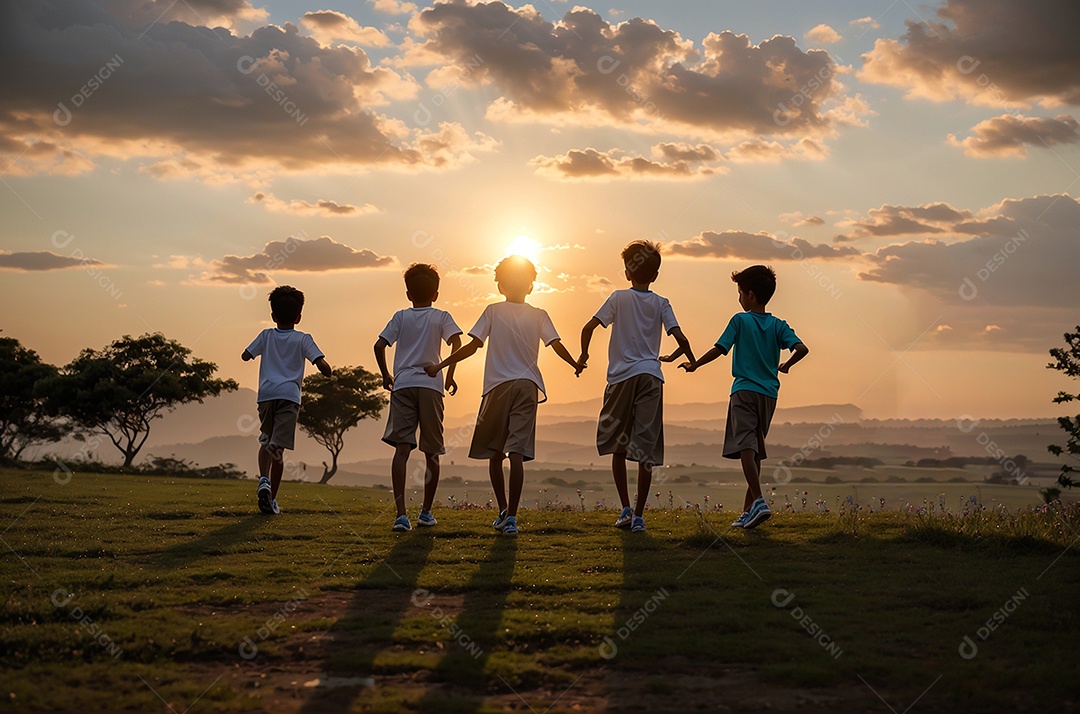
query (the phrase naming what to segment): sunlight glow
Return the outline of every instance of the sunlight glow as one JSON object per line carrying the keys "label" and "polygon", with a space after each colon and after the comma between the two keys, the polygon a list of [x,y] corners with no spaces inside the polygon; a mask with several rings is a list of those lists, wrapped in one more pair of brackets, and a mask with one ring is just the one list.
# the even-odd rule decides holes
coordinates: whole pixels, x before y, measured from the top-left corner
{"label": "sunlight glow", "polygon": [[506,248],[504,257],[512,255],[519,255],[529,259],[535,265],[539,266],[539,260],[543,247],[539,242],[528,236],[520,233]]}

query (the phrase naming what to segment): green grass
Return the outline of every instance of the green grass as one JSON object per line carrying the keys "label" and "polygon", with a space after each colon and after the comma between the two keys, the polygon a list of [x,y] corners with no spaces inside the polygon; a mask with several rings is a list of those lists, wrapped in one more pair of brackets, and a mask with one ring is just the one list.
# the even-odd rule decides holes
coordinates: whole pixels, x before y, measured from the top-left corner
{"label": "green grass", "polygon": [[[650,511],[646,535],[611,529],[614,512],[523,511],[517,540],[494,536],[490,511],[441,509],[436,528],[394,535],[387,491],[285,483],[280,497],[284,515],[273,519],[254,512],[253,483],[78,473],[64,486],[47,473],[0,471],[3,607],[0,611],[0,700],[20,711],[153,711],[230,712],[421,711],[425,712],[552,711],[682,710],[699,708],[903,711],[918,698],[912,712],[1065,708],[1076,706],[1080,685],[1072,673],[1080,622],[1074,602],[1080,581],[1075,540],[1080,533],[1079,510],[927,518],[893,512],[867,514],[780,513],[753,533],[729,530],[730,512]],[[983,640],[977,631],[1018,593],[1007,619]],[[959,656],[966,635],[979,647],[974,659]],[[829,639],[817,642],[807,627]]]}

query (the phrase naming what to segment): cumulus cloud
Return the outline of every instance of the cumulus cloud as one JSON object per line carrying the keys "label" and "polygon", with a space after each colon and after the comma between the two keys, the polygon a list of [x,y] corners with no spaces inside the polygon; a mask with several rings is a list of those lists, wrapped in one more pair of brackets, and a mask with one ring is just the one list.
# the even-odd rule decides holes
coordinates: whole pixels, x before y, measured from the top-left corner
{"label": "cumulus cloud", "polygon": [[843,221],[836,225],[853,228],[849,233],[836,235],[834,242],[842,243],[868,237],[887,237],[916,234],[936,234],[972,231],[963,230],[964,222],[974,217],[970,211],[957,209],[944,202],[938,202],[915,206],[903,206],[884,204],[879,208],[870,210],[865,218]]}
{"label": "cumulus cloud", "polygon": [[791,37],[777,36],[754,45],[747,36],[726,32],[709,34],[699,46],[651,21],[637,18],[613,24],[588,8],[576,6],[557,22],[549,22],[530,4],[517,9],[498,1],[478,4],[461,2],[441,3],[418,13],[409,27],[423,39],[408,50],[403,63],[426,64],[449,63],[466,86],[490,86],[501,94],[489,108],[488,117],[549,121],[653,130],[701,136],[789,135],[823,134],[835,129],[840,120],[826,115],[828,104],[843,100],[843,89],[835,79],[837,68],[824,50],[802,51]]}
{"label": "cumulus cloud", "polygon": [[868,16],[856,19],[849,22],[849,26],[865,31],[869,29],[876,29],[880,27],[880,24],[872,17]]}
{"label": "cumulus cloud", "polygon": [[834,44],[839,42],[844,38],[836,30],[828,25],[823,23],[816,26],[810,30],[805,35],[806,39],[823,44]]}
{"label": "cumulus cloud", "polygon": [[781,221],[796,228],[803,227],[824,225],[826,222],[823,217],[815,215],[805,215],[800,211],[781,213],[778,217]]}
{"label": "cumulus cloud", "polygon": [[683,161],[691,163],[698,162],[717,162],[723,159],[722,154],[711,146],[703,144],[695,146],[684,143],[669,143],[663,142],[652,146],[652,152],[655,157],[665,159],[669,161]]}
{"label": "cumulus cloud", "polygon": [[317,199],[314,203],[303,200],[296,200],[286,201],[278,198],[271,194],[259,192],[249,198],[247,202],[261,205],[268,211],[336,217],[357,216],[378,213],[379,209],[370,203],[359,206],[348,204],[342,204],[326,199]]}
{"label": "cumulus cloud", "polygon": [[935,299],[958,305],[973,304],[1019,307],[1034,306],[1073,308],[1080,303],[1080,283],[1075,278],[1075,267],[1080,264],[1080,202],[1065,194],[1006,200],[985,211],[983,219],[965,222],[966,229],[979,231],[972,238],[948,243],[931,239],[886,246],[867,256],[873,266],[858,276],[863,280],[897,285],[930,293]]}
{"label": "cumulus cloud", "polygon": [[860,251],[852,247],[837,247],[826,244],[815,245],[797,237],[787,240],[766,232],[751,233],[737,230],[727,230],[720,232],[706,231],[686,241],[668,243],[666,247],[672,254],[696,258],[733,259],[760,261],[796,261],[808,258],[829,259],[842,259],[861,255]]}
{"label": "cumulus cloud", "polygon": [[1049,148],[1055,145],[1080,143],[1080,123],[1069,115],[1060,115],[1054,118],[1039,118],[1004,114],[981,122],[971,129],[972,135],[961,140],[953,135],[949,136],[950,143],[964,148],[965,155],[976,157],[1026,157],[1028,145],[1040,148]]}
{"label": "cumulus cloud", "polygon": [[1080,104],[1080,44],[1076,40],[1076,28],[1080,26],[1080,5],[1073,0],[1046,0],[1034,3],[1023,0],[947,0],[936,12],[939,21],[907,21],[907,33],[900,39],[877,39],[873,49],[862,57],[864,62],[859,77],[865,81],[903,87],[909,96],[938,100],[957,98],[988,106],[1001,106],[1011,102],[1026,103],[1039,99],[1046,104]]}
{"label": "cumulus cloud", "polygon": [[32,152],[15,164],[27,169],[78,171],[102,156],[165,162],[163,174],[185,176],[185,164],[236,175],[263,170],[351,171],[370,166],[411,168],[452,167],[493,146],[491,138],[466,132],[457,124],[417,130],[374,109],[394,101],[414,97],[419,88],[413,77],[385,66],[374,66],[363,49],[344,45],[325,47],[290,23],[259,27],[246,36],[177,21],[133,26],[94,5],[74,0],[45,0],[8,7],[0,61],[19,70],[0,74],[0,134],[6,138],[0,149],[10,162],[26,148]]}
{"label": "cumulus cloud", "polygon": [[804,138],[792,143],[785,143],[757,138],[745,141],[731,148],[725,155],[728,160],[735,163],[773,163],[788,159],[801,159],[820,160],[826,158],[829,153],[828,148],[813,139]]}
{"label": "cumulus cloud", "polygon": [[382,47],[390,44],[390,39],[379,29],[372,27],[363,27],[354,19],[343,13],[331,10],[320,10],[305,13],[301,18],[301,22],[322,45],[329,45],[335,40],[339,40],[377,47]]}
{"label": "cumulus cloud", "polygon": [[23,271],[47,271],[81,267],[101,267],[106,264],[97,260],[84,257],[65,256],[48,251],[12,252],[0,251],[0,269],[5,269]]}
{"label": "cumulus cloud", "polygon": [[678,159],[670,162],[654,161],[642,156],[624,156],[618,149],[602,152],[592,148],[581,150],[571,150],[563,155],[551,157],[539,156],[530,162],[537,167],[537,173],[552,178],[571,180],[609,180],[617,178],[652,179],[694,179],[714,175],[724,170],[703,165],[700,157],[692,161]]}
{"label": "cumulus cloud", "polygon": [[212,283],[264,284],[273,282],[269,276],[273,271],[320,272],[386,267],[394,264],[395,258],[387,256],[381,256],[368,249],[356,250],[327,236],[308,240],[291,237],[283,241],[270,241],[260,252],[245,256],[227,255],[220,260],[211,262],[201,281]]}

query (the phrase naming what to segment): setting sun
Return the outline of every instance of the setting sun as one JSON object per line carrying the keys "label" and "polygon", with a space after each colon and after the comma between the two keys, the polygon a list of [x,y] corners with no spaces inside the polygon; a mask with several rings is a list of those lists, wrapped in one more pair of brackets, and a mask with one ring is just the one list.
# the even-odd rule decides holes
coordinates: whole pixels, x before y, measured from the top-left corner
{"label": "setting sun", "polygon": [[539,266],[540,255],[543,249],[542,244],[527,235],[518,234],[505,249],[505,256],[516,255],[520,255],[532,261],[535,265]]}

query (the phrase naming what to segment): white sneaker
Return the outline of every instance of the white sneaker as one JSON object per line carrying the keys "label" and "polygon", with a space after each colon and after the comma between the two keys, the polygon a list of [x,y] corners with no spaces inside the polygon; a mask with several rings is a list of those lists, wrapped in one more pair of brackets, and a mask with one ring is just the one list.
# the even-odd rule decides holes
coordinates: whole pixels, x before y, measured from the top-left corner
{"label": "white sneaker", "polygon": [[619,518],[614,522],[615,527],[622,528],[631,526],[634,516],[633,509],[629,507],[624,507]]}
{"label": "white sneaker", "polygon": [[281,511],[275,498],[271,502],[271,513],[275,515],[280,515]]}
{"label": "white sneaker", "polygon": [[272,493],[270,481],[267,477],[261,477],[258,484],[257,491],[257,500],[260,511],[267,514],[273,513],[272,506]]}

